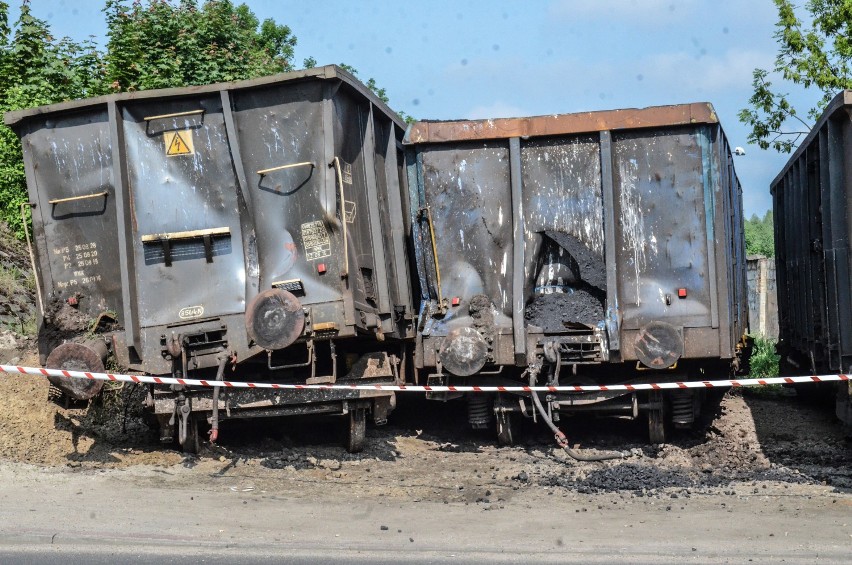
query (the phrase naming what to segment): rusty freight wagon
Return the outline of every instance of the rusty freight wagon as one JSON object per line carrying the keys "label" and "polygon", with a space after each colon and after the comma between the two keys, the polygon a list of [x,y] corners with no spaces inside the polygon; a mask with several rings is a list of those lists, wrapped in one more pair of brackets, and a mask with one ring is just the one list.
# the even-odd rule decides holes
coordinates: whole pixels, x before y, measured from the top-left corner
{"label": "rusty freight wagon", "polygon": [[[848,90],[837,95],[829,104],[823,115],[770,186],[773,199],[779,319],[778,351],[781,355],[781,369],[784,374],[852,373],[852,288],[850,246],[852,231],[850,201],[852,182],[852,91]],[[852,426],[852,386],[848,383],[826,385],[836,389],[836,414],[846,424]]]}
{"label": "rusty freight wagon", "polygon": [[[523,118],[415,123],[405,135],[414,239],[422,297],[416,349],[416,365],[420,379],[430,383],[493,383],[519,379],[565,385],[649,382],[727,374],[737,367],[747,321],[744,244],[742,236],[741,189],[735,174],[730,149],[710,104],[683,105]],[[691,389],[667,395],[612,392],[547,395],[543,415],[555,421],[561,414],[589,410],[632,417],[647,414],[652,442],[663,442],[667,420],[685,428],[694,422],[701,400]],[[532,415],[539,398],[519,396],[488,398],[479,394],[468,399],[470,424],[484,427],[496,414],[500,441],[512,442],[513,414]]]}
{"label": "rusty freight wagon", "polygon": [[[49,367],[101,371],[108,354],[129,370],[148,374],[219,379],[234,375],[249,380],[303,383],[361,382],[390,384],[400,380],[407,339],[413,337],[415,312],[409,282],[405,237],[408,205],[401,145],[404,124],[375,95],[342,69],[332,66],[235,83],[121,94],[9,113],[4,119],[22,138],[33,223],[33,250],[43,319],[39,332],[41,361]],[[209,424],[214,441],[220,419],[324,413],[347,415],[347,447],[354,451],[362,447],[366,414],[381,424],[394,406],[393,392],[230,390],[151,386],[144,404],[158,422],[163,442],[178,440],[186,450],[198,450],[201,429]],[[66,393],[83,400],[97,394],[99,383],[57,381]]]}

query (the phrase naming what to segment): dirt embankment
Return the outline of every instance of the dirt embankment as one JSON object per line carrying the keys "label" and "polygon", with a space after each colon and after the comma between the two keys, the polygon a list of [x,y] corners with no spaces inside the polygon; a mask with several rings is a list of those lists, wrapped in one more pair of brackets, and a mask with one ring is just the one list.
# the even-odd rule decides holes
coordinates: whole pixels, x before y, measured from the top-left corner
{"label": "dirt embankment", "polygon": [[[584,449],[622,449],[630,452],[628,459],[596,463],[581,463],[567,458],[544,429],[528,425],[524,442],[516,447],[498,448],[491,433],[467,430],[463,403],[434,403],[418,397],[402,397],[389,425],[368,430],[368,448],[361,454],[347,454],[338,442],[342,422],[332,418],[224,421],[218,446],[205,446],[199,456],[186,455],[160,443],[141,418],[142,391],[128,388],[107,393],[106,401],[95,401],[83,408],[63,408],[47,401],[49,385],[40,378],[0,374],[0,396],[5,404],[0,414],[0,459],[86,469],[148,465],[165,470],[176,465],[194,468],[203,476],[223,474],[245,478],[257,487],[265,482],[295,481],[306,497],[329,481],[356,485],[360,496],[477,503],[488,508],[498,506],[519,490],[546,488],[553,492],[582,493],[618,492],[623,497],[685,498],[702,493],[727,494],[761,492],[763,488],[793,488],[799,484],[826,484],[843,493],[852,490],[852,448],[830,413],[783,395],[777,397],[726,395],[717,414],[699,431],[680,433],[670,444],[657,447],[646,444],[644,425],[622,420],[565,418],[561,424],[572,442]],[[23,363],[34,362],[34,357],[24,357]]]}
{"label": "dirt embankment", "polygon": [[[565,418],[560,424],[572,442],[584,449],[628,450],[628,459],[596,463],[580,463],[567,458],[544,428],[526,425],[526,439],[517,447],[497,448],[492,432],[473,432],[468,429],[463,402],[438,403],[411,396],[402,396],[388,426],[368,429],[368,447],[362,454],[347,454],[340,445],[338,434],[343,423],[332,418],[264,420],[245,422],[223,421],[219,446],[205,446],[200,456],[188,456],[158,442],[156,433],[144,423],[141,406],[145,389],[128,385],[107,390],[100,398],[80,406],[61,406],[49,401],[50,383],[40,377],[0,374],[0,460],[48,466],[89,469],[146,465],[164,469],[178,465],[207,473],[232,473],[255,482],[291,480],[308,496],[330,480],[357,486],[360,495],[426,500],[461,501],[495,507],[521,489],[547,489],[551,492],[618,492],[625,497],[680,498],[707,491],[730,493],[807,484],[824,484],[844,492],[852,492],[852,447],[830,410],[805,404],[795,397],[728,394],[712,417],[697,431],[678,434],[668,446],[647,446],[643,424],[624,420]],[[0,329],[0,362],[36,366],[35,341],[8,329]],[[20,265],[22,249],[18,245],[13,265]]]}
{"label": "dirt embankment", "polygon": [[[35,330],[35,282],[26,245],[15,238],[4,223],[0,222],[0,330],[10,330],[20,334],[33,334]],[[0,340],[0,357],[3,353],[3,349],[9,349],[7,341]]]}

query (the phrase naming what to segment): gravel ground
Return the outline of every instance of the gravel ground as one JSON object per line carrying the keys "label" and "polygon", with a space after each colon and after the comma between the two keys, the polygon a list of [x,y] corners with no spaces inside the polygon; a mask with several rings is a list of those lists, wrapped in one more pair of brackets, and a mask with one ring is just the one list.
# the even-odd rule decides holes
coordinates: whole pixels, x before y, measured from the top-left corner
{"label": "gravel ground", "polygon": [[[612,419],[563,419],[561,426],[573,444],[585,449],[617,449],[630,452],[628,459],[586,464],[567,458],[542,428],[526,424],[524,444],[514,447],[497,448],[492,433],[468,431],[463,402],[437,403],[410,395],[399,398],[399,406],[387,426],[368,429],[368,446],[362,454],[347,454],[338,441],[343,422],[332,417],[223,422],[219,445],[205,447],[198,456],[188,456],[159,443],[140,417],[141,390],[127,387],[109,392],[104,399],[79,408],[62,408],[47,400],[50,385],[42,378],[0,374],[0,395],[5,405],[0,414],[0,460],[45,466],[93,469],[147,466],[162,469],[178,466],[207,474],[227,472],[259,482],[288,478],[321,489],[325,480],[357,485],[360,495],[435,501],[461,501],[497,507],[517,490],[546,487],[552,492],[617,493],[625,497],[680,498],[703,492],[758,492],[768,484],[784,489],[797,485],[825,485],[839,492],[852,492],[852,447],[830,411],[799,402],[794,393],[726,395],[717,410],[698,431],[677,433],[671,443],[661,446],[647,446],[643,423]],[[37,363],[28,341],[18,339],[19,351],[10,353],[26,363]]]}

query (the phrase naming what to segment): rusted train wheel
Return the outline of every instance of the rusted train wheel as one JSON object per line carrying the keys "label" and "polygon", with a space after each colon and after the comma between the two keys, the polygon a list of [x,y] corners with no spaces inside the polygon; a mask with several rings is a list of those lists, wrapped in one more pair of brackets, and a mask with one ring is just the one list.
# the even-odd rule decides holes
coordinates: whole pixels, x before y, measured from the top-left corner
{"label": "rusted train wheel", "polygon": [[649,409],[648,414],[649,436],[650,443],[655,444],[664,444],[666,441],[666,434],[664,400],[662,394],[658,391],[652,391],[649,396],[649,403],[658,406],[653,408]]}
{"label": "rusted train wheel", "polygon": [[349,453],[357,453],[362,451],[365,445],[366,431],[366,408],[354,408],[349,411],[348,422],[348,426],[346,431],[345,446]]}
{"label": "rusted train wheel", "polygon": [[187,423],[187,436],[184,443],[181,447],[183,452],[189,454],[197,454],[200,452],[202,443],[199,427],[199,423],[198,418],[190,417]]}
{"label": "rusted train wheel", "polygon": [[497,441],[499,446],[511,446],[515,445],[519,438],[519,431],[520,423],[518,415],[510,412],[501,412],[496,415]]}
{"label": "rusted train wheel", "polygon": [[510,409],[512,404],[506,396],[498,394],[495,403],[495,412],[497,436],[497,441],[499,446],[513,446],[520,440],[521,415]]}

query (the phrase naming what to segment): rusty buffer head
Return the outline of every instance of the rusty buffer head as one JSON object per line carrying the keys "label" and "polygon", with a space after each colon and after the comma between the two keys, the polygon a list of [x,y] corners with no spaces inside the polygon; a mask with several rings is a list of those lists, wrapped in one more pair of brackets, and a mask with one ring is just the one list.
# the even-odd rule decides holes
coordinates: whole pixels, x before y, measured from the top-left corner
{"label": "rusty buffer head", "polygon": [[459,376],[470,376],[481,370],[487,360],[488,346],[484,338],[477,330],[470,327],[460,327],[450,331],[444,339],[438,353],[443,367],[453,374]]}
{"label": "rusty buffer head", "polygon": [[246,307],[246,327],[249,335],[256,344],[267,350],[276,350],[285,348],[297,340],[303,332],[305,320],[304,312],[298,299],[291,293],[282,289],[270,289],[258,294]]}
{"label": "rusty buffer head", "polygon": [[639,361],[647,367],[655,369],[663,369],[673,366],[683,354],[684,344],[679,331],[673,326],[667,323],[659,321],[654,321],[643,327],[638,333],[634,342],[634,352]]}
{"label": "rusty buffer head", "polygon": [[[46,367],[54,369],[100,373],[105,372],[103,359],[105,351],[96,351],[96,347],[81,343],[67,342],[53,349],[46,360]],[[48,380],[55,386],[73,398],[80,400],[89,400],[99,393],[103,386],[103,381],[74,378],[63,378],[49,375]]]}

